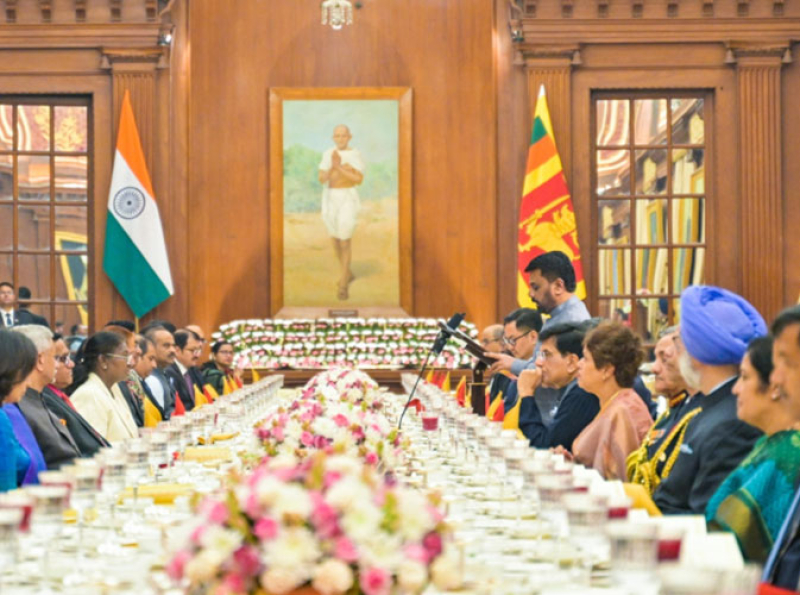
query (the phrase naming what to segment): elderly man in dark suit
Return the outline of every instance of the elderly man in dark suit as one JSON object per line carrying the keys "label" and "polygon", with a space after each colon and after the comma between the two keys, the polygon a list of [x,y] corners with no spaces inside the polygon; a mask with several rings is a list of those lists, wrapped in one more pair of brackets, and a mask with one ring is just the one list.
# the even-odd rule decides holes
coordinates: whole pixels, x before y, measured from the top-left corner
{"label": "elderly man in dark suit", "polygon": [[73,377],[72,372],[74,365],[69,355],[69,349],[61,336],[54,336],[55,354],[57,365],[54,382],[46,386],[42,392],[42,397],[47,408],[61,420],[63,420],[80,451],[82,456],[90,457],[97,453],[101,447],[111,446],[73,406],[68,396],[62,391],[72,383]]}
{"label": "elderly man in dark suit", "polygon": [[685,289],[681,297],[680,341],[676,341],[681,374],[689,387],[701,391],[692,399],[697,399],[696,409],[682,418],[671,431],[684,434],[682,439],[678,438],[674,447],[679,453],[672,469],[664,469],[660,483],[652,499],[664,514],[703,514],[709,500],[722,482],[752,449],[761,432],[737,418],[737,398],[731,392],[738,375],[739,365],[751,340],[767,333],[765,321],[751,304],[738,295],[721,288],[709,286],[692,286]]}
{"label": "elderly man in dark suit", "polygon": [[48,328],[38,325],[25,325],[13,328],[14,332],[19,332],[31,339],[38,351],[37,363],[34,371],[29,378],[29,386],[18,406],[31,428],[49,469],[56,469],[81,456],[81,451],[63,421],[48,409],[41,393],[46,386],[54,381],[56,372],[56,354],[51,332]]}

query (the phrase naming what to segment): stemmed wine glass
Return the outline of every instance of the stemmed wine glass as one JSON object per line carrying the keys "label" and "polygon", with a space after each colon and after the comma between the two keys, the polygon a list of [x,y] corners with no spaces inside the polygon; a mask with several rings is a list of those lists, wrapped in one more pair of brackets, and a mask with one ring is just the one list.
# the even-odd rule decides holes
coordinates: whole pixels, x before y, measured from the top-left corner
{"label": "stemmed wine glass", "polygon": [[19,530],[23,514],[21,509],[9,508],[0,509],[0,592],[2,592],[3,575],[6,569],[13,565],[17,557],[17,542]]}
{"label": "stemmed wine glass", "polygon": [[126,484],[132,488],[134,500],[133,510],[133,515],[135,518],[135,511],[138,504],[138,497],[139,485],[142,480],[147,477],[149,470],[149,455],[147,445],[141,440],[132,440],[127,443],[126,450],[126,457],[127,461],[126,472]]}
{"label": "stemmed wine glass", "polygon": [[100,466],[94,460],[80,460],[78,464],[64,467],[64,471],[73,477],[73,490],[71,496],[71,506],[77,513],[78,536],[76,565],[72,572],[63,578],[66,585],[80,584],[86,581],[84,558],[84,531],[86,519],[86,512],[95,505],[100,486]]}
{"label": "stemmed wine glass", "polygon": [[[35,538],[43,543],[43,553],[41,557],[41,576],[43,581],[48,581],[49,554],[55,540],[60,536],[63,526],[63,515],[69,504],[71,488],[62,483],[58,484],[31,486],[25,488],[25,492],[34,499],[34,509],[32,519],[32,530]],[[40,481],[44,483],[43,475],[49,473],[67,476],[60,472],[39,472]],[[49,589],[46,593],[53,593]]]}
{"label": "stemmed wine glass", "polygon": [[160,467],[168,465],[170,456],[169,447],[169,439],[168,434],[162,431],[158,431],[150,433],[147,440],[148,452],[148,461],[154,477],[154,482],[158,483]]}

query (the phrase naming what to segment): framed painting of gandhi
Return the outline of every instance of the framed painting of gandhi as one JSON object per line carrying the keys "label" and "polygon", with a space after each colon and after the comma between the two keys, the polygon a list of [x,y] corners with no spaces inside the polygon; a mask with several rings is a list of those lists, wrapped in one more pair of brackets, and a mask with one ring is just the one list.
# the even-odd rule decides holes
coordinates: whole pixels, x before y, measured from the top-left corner
{"label": "framed painting of gandhi", "polygon": [[333,315],[374,316],[402,316],[412,313],[412,224],[411,185],[412,93],[410,88],[385,87],[371,88],[350,87],[346,88],[274,88],[270,90],[269,120],[270,224],[270,315],[281,317],[325,317]]}

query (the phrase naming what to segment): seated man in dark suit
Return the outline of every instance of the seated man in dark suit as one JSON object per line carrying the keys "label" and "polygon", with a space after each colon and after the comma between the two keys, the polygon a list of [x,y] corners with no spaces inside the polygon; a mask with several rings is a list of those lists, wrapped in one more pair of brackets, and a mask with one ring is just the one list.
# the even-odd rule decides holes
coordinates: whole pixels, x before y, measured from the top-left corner
{"label": "seated man in dark suit", "polygon": [[56,469],[63,465],[71,463],[73,459],[81,456],[80,450],[64,423],[48,409],[41,393],[47,385],[54,381],[56,370],[55,346],[52,340],[52,333],[48,328],[38,325],[25,325],[12,328],[16,332],[21,332],[32,340],[38,351],[36,368],[29,378],[29,385],[24,396],[18,405],[20,410],[30,426],[49,469]]}
{"label": "seated man in dark suit", "polygon": [[[517,383],[521,397],[519,427],[534,448],[547,448],[559,446],[571,451],[573,441],[596,416],[600,409],[598,398],[579,387],[577,381],[579,365],[583,349],[584,327],[579,323],[562,323],[545,327],[540,334],[540,348],[537,368],[522,371]],[[541,385],[562,390],[562,395],[552,422],[546,426],[535,400],[535,391]]]}
{"label": "seated man in dark suit", "polygon": [[685,433],[675,441],[672,452],[679,451],[671,470],[663,470],[661,482],[652,495],[654,502],[664,514],[704,514],[708,502],[719,486],[751,450],[762,433],[737,418],[737,399],[731,390],[738,376],[740,363],[751,340],[766,334],[766,324],[752,305],[741,297],[725,289],[709,286],[691,286],[682,291],[680,339],[675,342],[681,374],[689,388],[698,390],[696,415],[684,417]]}
{"label": "seated man in dark suit", "polygon": [[55,353],[57,364],[54,382],[46,386],[42,392],[42,397],[47,408],[61,420],[63,420],[83,456],[88,457],[94,456],[101,447],[111,446],[73,406],[69,398],[63,390],[72,383],[74,365],[69,355],[69,349],[60,335],[54,335]]}
{"label": "seated man in dark suit", "polygon": [[[174,337],[176,349],[175,362],[165,368],[165,374],[175,388],[187,412],[195,408],[195,382],[190,371],[198,362],[202,347],[194,332],[184,329],[175,332]],[[202,390],[202,386],[197,386],[198,389]]]}

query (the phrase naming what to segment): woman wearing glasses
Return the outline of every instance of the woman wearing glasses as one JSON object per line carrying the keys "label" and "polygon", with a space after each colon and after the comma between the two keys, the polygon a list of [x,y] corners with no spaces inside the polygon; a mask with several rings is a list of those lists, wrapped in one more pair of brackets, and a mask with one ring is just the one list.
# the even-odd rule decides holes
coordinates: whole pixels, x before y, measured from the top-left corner
{"label": "woman wearing glasses", "polygon": [[214,388],[218,395],[225,394],[225,384],[233,388],[242,388],[241,380],[237,378],[232,368],[234,353],[233,345],[225,340],[221,340],[214,343],[211,348],[212,360],[204,364],[201,369],[204,380]]}
{"label": "woman wearing glasses", "polygon": [[138,436],[138,429],[126,404],[121,402],[112,394],[111,389],[115,384],[127,379],[131,357],[126,338],[119,332],[100,331],[83,343],[77,355],[78,360],[73,372],[74,381],[66,391],[78,412],[109,442],[113,444]]}
{"label": "woman wearing glasses", "polygon": [[32,341],[21,333],[4,330],[0,330],[0,402],[4,406],[0,410],[0,486],[0,492],[13,489],[19,486],[38,483],[38,472],[47,469],[42,452],[28,423],[17,405],[24,395],[27,387],[27,379],[35,368],[38,356],[36,348]]}

